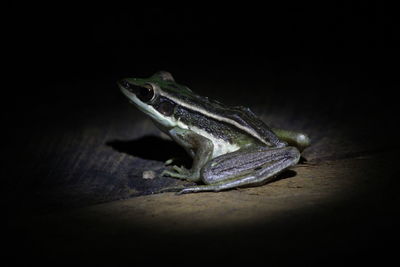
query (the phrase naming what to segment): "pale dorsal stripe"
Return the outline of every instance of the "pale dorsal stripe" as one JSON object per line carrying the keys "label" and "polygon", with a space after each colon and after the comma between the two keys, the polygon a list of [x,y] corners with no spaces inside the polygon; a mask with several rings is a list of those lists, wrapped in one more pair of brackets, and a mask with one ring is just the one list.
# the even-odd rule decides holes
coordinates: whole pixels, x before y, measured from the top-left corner
{"label": "pale dorsal stripe", "polygon": [[250,128],[245,127],[241,125],[237,122],[231,119],[219,116],[215,114],[209,112],[199,107],[191,106],[177,98],[163,91],[162,92],[161,90],[160,95],[164,96],[173,101],[179,105],[193,111],[195,111],[204,115],[208,117],[212,118],[216,120],[225,122],[234,126],[250,134],[255,137],[260,141],[267,145],[271,145],[271,143],[270,143],[265,140],[256,132]]}

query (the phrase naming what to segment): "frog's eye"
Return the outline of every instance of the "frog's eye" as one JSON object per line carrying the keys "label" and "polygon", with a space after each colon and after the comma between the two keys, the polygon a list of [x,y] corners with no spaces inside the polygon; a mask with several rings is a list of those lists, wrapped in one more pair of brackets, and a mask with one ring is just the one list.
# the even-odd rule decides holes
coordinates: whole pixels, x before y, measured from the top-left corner
{"label": "frog's eye", "polygon": [[137,96],[137,98],[143,102],[147,103],[151,101],[153,99],[154,95],[154,89],[152,85],[150,84],[146,84],[142,86],[139,86],[131,83],[124,79],[124,80],[119,81],[119,84],[124,88]]}
{"label": "frog's eye", "polygon": [[147,103],[148,102],[152,99],[154,95],[154,91],[153,87],[149,84],[147,84],[143,87],[138,87],[135,91],[136,96],[143,102]]}
{"label": "frog's eye", "polygon": [[173,113],[175,105],[175,103],[165,100],[160,103],[159,104],[156,108],[160,113],[166,116],[171,116]]}

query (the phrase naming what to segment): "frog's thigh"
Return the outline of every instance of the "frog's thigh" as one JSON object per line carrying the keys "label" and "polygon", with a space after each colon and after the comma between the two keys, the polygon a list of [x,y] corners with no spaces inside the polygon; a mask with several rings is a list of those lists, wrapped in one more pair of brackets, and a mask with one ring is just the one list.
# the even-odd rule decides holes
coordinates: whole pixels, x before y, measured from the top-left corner
{"label": "frog's thigh", "polygon": [[253,150],[238,151],[220,156],[205,165],[202,171],[202,178],[206,185],[202,185],[185,188],[181,193],[197,192],[202,191],[217,191],[249,185],[255,185],[265,183],[269,181],[280,172],[289,167],[296,164],[300,157],[300,152],[294,147],[285,147],[272,149],[266,148],[260,148]]}

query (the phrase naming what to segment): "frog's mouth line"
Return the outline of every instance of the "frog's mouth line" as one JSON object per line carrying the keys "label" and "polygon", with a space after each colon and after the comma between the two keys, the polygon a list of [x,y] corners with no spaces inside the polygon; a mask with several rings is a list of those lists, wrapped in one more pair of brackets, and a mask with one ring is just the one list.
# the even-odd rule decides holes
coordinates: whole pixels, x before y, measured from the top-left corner
{"label": "frog's mouth line", "polygon": [[133,84],[129,84],[129,87],[127,87],[127,86],[123,84],[123,81],[119,81],[118,84],[120,88],[125,90],[131,93],[136,95],[137,94],[138,94],[141,88],[142,87]]}
{"label": "frog's mouth line", "polygon": [[130,96],[126,93],[128,93],[136,95],[137,92],[139,91],[138,86],[132,85],[129,86],[129,88],[123,84],[123,81],[118,81],[118,83],[117,83],[121,91],[127,96]]}
{"label": "frog's mouth line", "polygon": [[153,106],[146,104],[138,99],[134,92],[126,88],[122,85],[119,82],[118,84],[121,91],[129,100],[132,103],[143,111],[147,113],[150,108]]}

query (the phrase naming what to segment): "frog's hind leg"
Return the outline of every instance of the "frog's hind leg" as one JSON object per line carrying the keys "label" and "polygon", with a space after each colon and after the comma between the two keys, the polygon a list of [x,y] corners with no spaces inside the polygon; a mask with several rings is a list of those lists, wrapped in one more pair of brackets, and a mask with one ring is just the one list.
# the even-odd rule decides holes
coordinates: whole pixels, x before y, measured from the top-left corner
{"label": "frog's hind leg", "polygon": [[279,173],[289,167],[294,165],[299,161],[300,153],[296,147],[270,148],[262,147],[255,150],[241,150],[226,154],[216,158],[205,165],[202,171],[202,178],[206,185],[201,185],[188,187],[178,192],[179,194],[186,193],[206,191],[218,191],[245,186],[264,184],[271,181]]}

